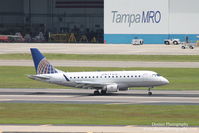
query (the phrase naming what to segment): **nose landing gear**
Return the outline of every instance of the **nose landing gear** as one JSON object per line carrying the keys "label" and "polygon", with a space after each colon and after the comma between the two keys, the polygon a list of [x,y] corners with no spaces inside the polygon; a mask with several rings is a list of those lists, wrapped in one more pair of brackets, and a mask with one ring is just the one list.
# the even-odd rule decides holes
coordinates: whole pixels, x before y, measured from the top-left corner
{"label": "nose landing gear", "polygon": [[104,95],[106,95],[107,91],[105,90],[101,90],[101,94]]}
{"label": "nose landing gear", "polygon": [[148,95],[151,96],[152,94],[152,92],[148,92]]}
{"label": "nose landing gear", "polygon": [[152,94],[151,89],[154,87],[150,87],[149,89],[148,87],[148,95],[151,96]]}

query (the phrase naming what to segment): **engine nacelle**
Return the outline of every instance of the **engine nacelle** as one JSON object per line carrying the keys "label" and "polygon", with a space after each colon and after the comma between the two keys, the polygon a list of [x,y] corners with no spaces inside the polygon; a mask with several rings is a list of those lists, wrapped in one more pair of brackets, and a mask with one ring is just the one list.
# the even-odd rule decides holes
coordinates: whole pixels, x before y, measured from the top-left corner
{"label": "engine nacelle", "polygon": [[127,91],[128,89],[128,87],[119,87],[119,91]]}
{"label": "engine nacelle", "polygon": [[128,90],[128,86],[124,84],[122,84],[118,85],[119,92],[120,91],[127,91]]}
{"label": "engine nacelle", "polygon": [[107,85],[106,88],[107,92],[117,92],[118,90],[118,85],[114,84],[112,85]]}

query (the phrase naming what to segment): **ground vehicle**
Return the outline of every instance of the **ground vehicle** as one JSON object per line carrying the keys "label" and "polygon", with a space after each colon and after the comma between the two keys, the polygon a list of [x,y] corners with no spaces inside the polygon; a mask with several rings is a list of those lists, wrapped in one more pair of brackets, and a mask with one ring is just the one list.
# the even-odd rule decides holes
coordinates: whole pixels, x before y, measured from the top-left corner
{"label": "ground vehicle", "polygon": [[0,35],[0,42],[24,42],[24,38],[22,36],[14,35]]}
{"label": "ground vehicle", "polygon": [[10,35],[8,36],[9,42],[24,42],[25,41],[23,37],[22,36],[14,35]]}
{"label": "ground vehicle", "polygon": [[193,49],[194,49],[195,45],[194,43],[182,43],[182,44],[181,48],[184,49],[188,48]]}
{"label": "ground vehicle", "polygon": [[132,45],[141,45],[145,42],[144,41],[143,39],[132,39],[132,43],[131,41]]}
{"label": "ground vehicle", "polygon": [[180,44],[180,39],[165,39],[164,42],[164,44],[168,45],[172,44],[176,45]]}
{"label": "ground vehicle", "polygon": [[2,35],[0,35],[0,42],[9,42],[9,40],[8,36]]}

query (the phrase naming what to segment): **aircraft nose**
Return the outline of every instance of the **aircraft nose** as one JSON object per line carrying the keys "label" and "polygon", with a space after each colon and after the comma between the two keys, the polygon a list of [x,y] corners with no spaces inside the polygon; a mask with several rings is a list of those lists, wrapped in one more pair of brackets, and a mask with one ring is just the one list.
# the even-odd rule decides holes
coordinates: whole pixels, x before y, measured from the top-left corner
{"label": "aircraft nose", "polygon": [[165,78],[163,76],[161,80],[164,85],[169,84],[169,81]]}

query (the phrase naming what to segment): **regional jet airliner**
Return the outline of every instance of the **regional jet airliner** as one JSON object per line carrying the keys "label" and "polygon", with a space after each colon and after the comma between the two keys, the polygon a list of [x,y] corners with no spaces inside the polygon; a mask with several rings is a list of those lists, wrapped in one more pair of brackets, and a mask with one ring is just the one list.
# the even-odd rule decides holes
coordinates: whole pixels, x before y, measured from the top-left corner
{"label": "regional jet airliner", "polygon": [[28,77],[32,79],[50,83],[60,85],[78,88],[91,89],[95,90],[94,91],[94,95],[104,94],[109,93],[120,91],[125,91],[129,89],[127,88],[134,87],[147,87],[148,89],[148,95],[152,95],[151,88],[158,86],[166,85],[170,82],[168,80],[159,74],[155,72],[151,71],[112,71],[90,72],[64,72],[53,67],[47,60],[39,50],[35,48],[30,48],[34,64],[36,71],[36,75],[29,75]]}

